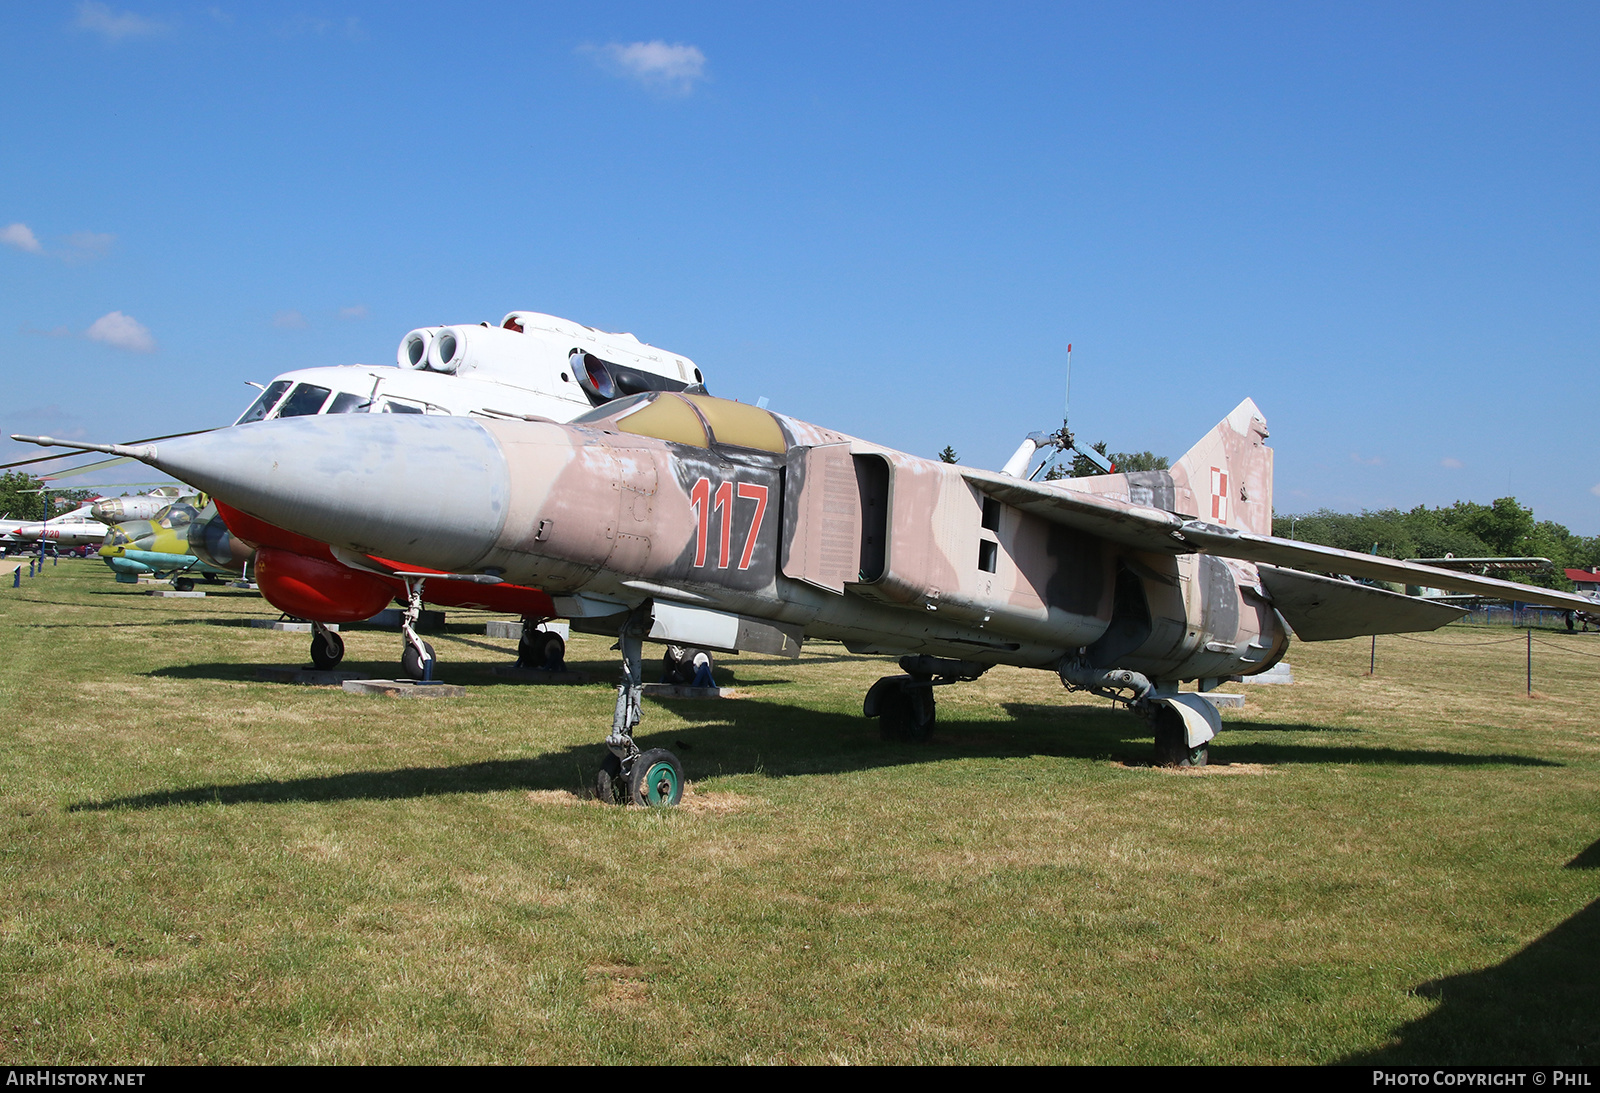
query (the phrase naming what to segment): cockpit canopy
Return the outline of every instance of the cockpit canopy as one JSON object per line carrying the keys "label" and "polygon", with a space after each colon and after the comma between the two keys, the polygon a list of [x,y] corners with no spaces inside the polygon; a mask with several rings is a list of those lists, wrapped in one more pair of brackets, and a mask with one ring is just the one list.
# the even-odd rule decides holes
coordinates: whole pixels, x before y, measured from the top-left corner
{"label": "cockpit canopy", "polygon": [[576,418],[573,423],[660,439],[693,447],[730,446],[784,454],[789,444],[778,419],[766,409],[704,395],[653,391],[617,399]]}

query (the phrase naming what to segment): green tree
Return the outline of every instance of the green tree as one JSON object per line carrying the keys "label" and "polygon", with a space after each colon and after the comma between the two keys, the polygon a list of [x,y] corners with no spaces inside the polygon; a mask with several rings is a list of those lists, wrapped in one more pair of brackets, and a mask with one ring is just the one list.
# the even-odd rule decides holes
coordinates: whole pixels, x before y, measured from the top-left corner
{"label": "green tree", "polygon": [[18,520],[39,519],[43,517],[46,503],[39,491],[43,484],[39,479],[20,471],[10,471],[0,474],[0,514],[9,514],[9,518]]}
{"label": "green tree", "polygon": [[1148,450],[1143,452],[1131,453],[1117,452],[1110,455],[1110,460],[1118,473],[1142,471],[1169,470],[1171,465],[1165,456],[1158,456]]}
{"label": "green tree", "polygon": [[948,464],[955,464],[959,462],[959,457],[957,452],[951,446],[946,445],[938,456],[941,461]]}

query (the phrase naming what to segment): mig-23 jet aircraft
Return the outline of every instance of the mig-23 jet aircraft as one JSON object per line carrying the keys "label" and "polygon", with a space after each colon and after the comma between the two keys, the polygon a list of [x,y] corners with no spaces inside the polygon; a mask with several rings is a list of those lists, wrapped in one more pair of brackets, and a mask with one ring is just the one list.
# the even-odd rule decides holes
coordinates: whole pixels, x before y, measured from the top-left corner
{"label": "mig-23 jet aircraft", "polygon": [[[1461,616],[1461,610],[1326,574],[1502,595],[1525,591],[1506,581],[1276,538],[1271,531],[1273,464],[1266,423],[1253,401],[1242,402],[1170,469],[1041,482],[920,458],[752,406],[691,393],[651,391],[603,404],[571,422],[385,415],[303,417],[133,447],[65,445],[131,456],[205,489],[239,517],[325,544],[359,576],[361,567],[404,566],[487,585],[505,582],[540,590],[575,628],[618,635],[624,667],[596,788],[603,798],[660,806],[678,802],[684,774],[676,755],[635,744],[642,681],[641,644],[647,637],[718,649],[797,650],[805,638],[837,639],[858,654],[899,654],[902,673],[878,680],[863,707],[890,738],[926,739],[935,721],[934,687],[976,678],[997,663],[1055,672],[1067,687],[1119,700],[1150,723],[1158,763],[1202,764],[1221,720],[1209,701],[1178,686],[1264,672],[1284,656],[1292,632],[1305,641],[1434,629]],[[1541,601],[1582,607],[1590,601],[1540,590]]]}

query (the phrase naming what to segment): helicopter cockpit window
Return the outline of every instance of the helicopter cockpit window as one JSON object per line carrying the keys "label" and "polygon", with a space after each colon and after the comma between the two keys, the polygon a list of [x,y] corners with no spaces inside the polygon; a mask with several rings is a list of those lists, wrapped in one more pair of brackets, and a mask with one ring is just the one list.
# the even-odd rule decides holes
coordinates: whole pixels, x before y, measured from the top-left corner
{"label": "helicopter cockpit window", "polygon": [[329,414],[360,413],[367,412],[370,408],[370,400],[364,396],[353,392],[339,392],[332,401],[325,412]]}
{"label": "helicopter cockpit window", "polygon": [[289,381],[274,381],[265,389],[238,420],[235,425],[264,420],[291,385]]}
{"label": "helicopter cockpit window", "polygon": [[306,384],[299,384],[288,396],[275,416],[279,418],[314,415],[319,412],[331,393],[329,388]]}
{"label": "helicopter cockpit window", "polygon": [[425,413],[425,409],[421,406],[398,401],[393,399],[384,399],[381,412],[390,413],[419,414]]}

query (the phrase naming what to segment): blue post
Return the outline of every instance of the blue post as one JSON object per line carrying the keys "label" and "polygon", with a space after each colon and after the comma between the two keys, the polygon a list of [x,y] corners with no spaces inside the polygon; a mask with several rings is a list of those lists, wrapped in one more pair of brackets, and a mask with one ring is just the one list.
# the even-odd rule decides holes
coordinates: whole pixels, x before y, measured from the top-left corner
{"label": "blue post", "polygon": [[21,566],[19,562],[13,571],[13,588],[20,588],[21,578]]}
{"label": "blue post", "polygon": [[30,557],[29,564],[29,574],[28,574],[30,578],[34,576],[34,562]]}

